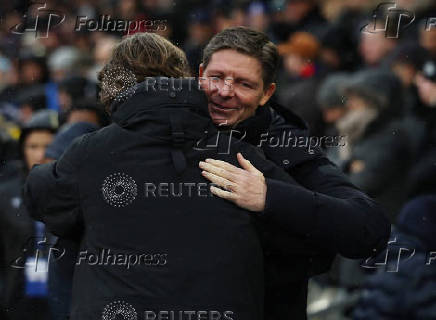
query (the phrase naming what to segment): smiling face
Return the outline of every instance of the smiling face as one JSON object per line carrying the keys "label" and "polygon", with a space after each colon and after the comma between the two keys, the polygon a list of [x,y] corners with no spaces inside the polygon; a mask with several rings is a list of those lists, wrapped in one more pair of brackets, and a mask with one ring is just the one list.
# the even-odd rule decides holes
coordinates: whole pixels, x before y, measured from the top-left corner
{"label": "smiling face", "polygon": [[232,126],[254,115],[258,106],[263,106],[269,99],[275,91],[275,82],[265,86],[263,79],[263,73],[262,66],[259,60],[254,57],[244,54],[232,49],[222,49],[213,54],[207,66],[200,65],[199,73],[201,86],[208,98],[208,109],[213,122],[218,125]]}

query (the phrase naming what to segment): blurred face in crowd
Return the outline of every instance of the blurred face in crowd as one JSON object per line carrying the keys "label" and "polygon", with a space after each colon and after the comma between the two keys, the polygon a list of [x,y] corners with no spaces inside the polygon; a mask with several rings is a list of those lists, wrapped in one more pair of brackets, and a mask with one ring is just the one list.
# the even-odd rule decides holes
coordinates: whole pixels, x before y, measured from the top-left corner
{"label": "blurred face in crowd", "polygon": [[420,74],[418,74],[416,78],[416,83],[418,90],[420,98],[424,104],[425,104],[430,107],[436,107],[436,82],[432,82],[432,81],[424,77]]}
{"label": "blurred face in crowd", "polygon": [[304,68],[307,64],[305,60],[301,57],[299,55],[293,54],[287,54],[287,55],[283,57],[283,61],[284,67],[289,74],[295,76],[299,76]]}
{"label": "blurred face in crowd", "polygon": [[104,35],[103,37],[96,40],[96,44],[94,54],[94,58],[97,64],[102,65],[106,64],[110,59],[113,50],[117,42],[115,37],[109,36]]}
{"label": "blurred face in crowd", "polygon": [[360,45],[360,53],[362,57],[367,65],[376,65],[396,47],[396,41],[392,39],[386,38],[384,32],[379,33],[362,33]]}
{"label": "blurred face in crowd", "polygon": [[201,45],[207,42],[210,38],[212,34],[212,30],[210,26],[208,24],[202,23],[194,23],[189,26],[189,30],[190,40],[194,43],[198,45]]}
{"label": "blurred face in crowd", "polygon": [[58,99],[59,105],[61,110],[65,111],[71,108],[72,104],[73,98],[67,91],[61,88],[60,88],[58,92]]}
{"label": "blurred face in crowd", "polygon": [[119,9],[123,18],[130,18],[134,16],[136,12],[136,2],[133,0],[123,0],[125,1],[121,1],[119,5]]}
{"label": "blurred face in crowd", "polygon": [[291,22],[293,23],[297,23],[303,19],[314,6],[313,1],[308,1],[298,0],[296,1],[289,1],[287,4],[285,13],[286,19],[286,20]]}
{"label": "blurred face in crowd", "polygon": [[268,24],[268,18],[263,11],[258,11],[260,12],[256,12],[249,14],[247,22],[249,27],[255,30],[263,32],[267,28]]}
{"label": "blurred face in crowd", "polygon": [[43,163],[44,158],[46,149],[52,142],[54,135],[50,131],[44,130],[35,130],[30,133],[26,138],[24,142],[23,149],[26,165],[29,170],[34,166],[32,165]]}
{"label": "blurred face in crowd", "polygon": [[214,123],[220,125],[232,126],[254,115],[258,106],[263,106],[269,99],[275,91],[275,82],[265,86],[263,80],[263,72],[261,62],[257,59],[232,49],[224,49],[216,52],[212,55],[209,63],[205,69],[200,65],[199,71],[201,87],[205,92],[209,100],[208,109],[211,117]]}
{"label": "blurred face in crowd", "polygon": [[26,84],[35,83],[37,83],[42,79],[43,75],[43,71],[41,66],[37,63],[33,61],[27,61],[22,65],[21,70],[21,74],[22,82]]}

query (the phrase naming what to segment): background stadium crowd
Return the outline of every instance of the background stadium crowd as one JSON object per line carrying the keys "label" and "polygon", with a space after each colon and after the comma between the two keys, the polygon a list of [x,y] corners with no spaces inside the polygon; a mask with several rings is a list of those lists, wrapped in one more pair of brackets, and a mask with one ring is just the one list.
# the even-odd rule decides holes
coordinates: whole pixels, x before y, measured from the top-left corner
{"label": "background stadium crowd", "polygon": [[[314,319],[436,319],[436,259],[430,255],[436,250],[436,3],[431,0],[396,0],[397,7],[416,18],[405,28],[407,21],[398,24],[384,22],[395,19],[395,14],[377,1],[347,0],[274,0],[270,1],[218,0],[205,1],[195,0],[56,0],[31,3],[12,0],[0,2],[0,296],[4,307],[9,300],[22,296],[19,277],[11,274],[10,268],[30,234],[35,235],[39,227],[33,224],[18,227],[20,234],[13,233],[4,221],[12,224],[21,211],[20,193],[10,191],[22,185],[28,170],[33,164],[58,158],[74,136],[91,131],[108,124],[110,120],[98,102],[97,73],[108,60],[113,47],[126,31],[93,31],[85,27],[76,32],[78,17],[99,20],[104,15],[125,21],[148,21],[134,32],[156,32],[166,37],[185,51],[192,69],[193,76],[197,76],[203,48],[213,35],[227,27],[242,25],[265,32],[278,47],[282,60],[277,80],[278,89],[273,99],[299,115],[309,124],[312,136],[345,137],[344,145],[322,145],[330,159],[341,168],[354,184],[379,201],[386,209],[393,225],[392,242],[382,256],[365,261],[337,260],[329,274],[318,277],[312,281],[309,296],[309,316]],[[410,259],[401,256],[401,248],[407,248]],[[46,296],[35,294],[36,299],[46,301]],[[60,292],[53,297],[63,303]],[[37,312],[45,314],[42,306]]]}

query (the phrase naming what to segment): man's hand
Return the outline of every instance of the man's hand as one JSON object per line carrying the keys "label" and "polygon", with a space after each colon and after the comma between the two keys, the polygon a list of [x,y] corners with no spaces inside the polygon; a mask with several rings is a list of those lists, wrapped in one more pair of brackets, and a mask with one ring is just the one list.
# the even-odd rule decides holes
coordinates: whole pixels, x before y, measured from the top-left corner
{"label": "man's hand", "polygon": [[255,212],[260,212],[264,210],[265,206],[266,195],[267,187],[263,173],[256,169],[250,162],[243,157],[241,153],[237,153],[237,159],[242,169],[234,166],[224,161],[209,159],[199,162],[199,166],[202,170],[202,175],[213,183],[223,188],[224,190],[211,185],[211,192],[215,195],[233,202],[240,207]]}

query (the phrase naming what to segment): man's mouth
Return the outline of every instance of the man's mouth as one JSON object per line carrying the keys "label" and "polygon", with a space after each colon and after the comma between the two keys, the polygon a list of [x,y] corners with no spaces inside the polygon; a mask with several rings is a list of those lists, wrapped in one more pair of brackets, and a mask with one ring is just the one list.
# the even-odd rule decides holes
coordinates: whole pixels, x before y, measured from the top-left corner
{"label": "man's mouth", "polygon": [[239,107],[235,107],[225,106],[215,103],[211,101],[210,100],[210,104],[211,108],[215,111],[222,112],[230,112],[241,109]]}

